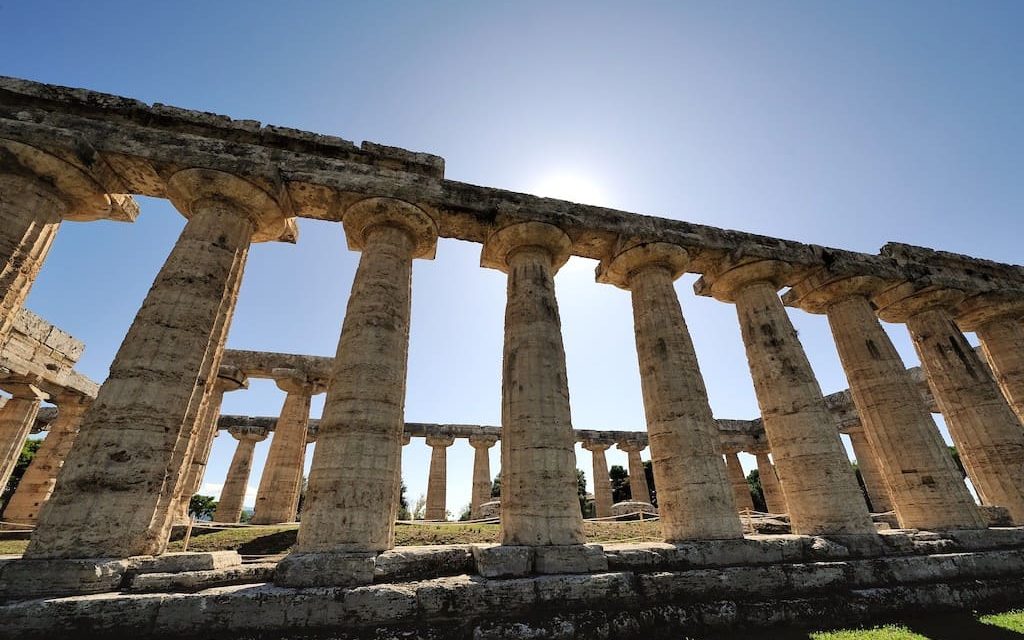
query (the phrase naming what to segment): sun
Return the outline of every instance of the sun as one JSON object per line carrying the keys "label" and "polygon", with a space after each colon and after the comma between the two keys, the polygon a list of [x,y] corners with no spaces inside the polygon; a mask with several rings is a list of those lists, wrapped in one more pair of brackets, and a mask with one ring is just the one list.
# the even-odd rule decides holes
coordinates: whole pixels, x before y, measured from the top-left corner
{"label": "sun", "polygon": [[561,199],[577,203],[603,206],[607,206],[608,196],[598,182],[582,173],[569,170],[557,170],[543,175],[533,186],[530,191],[538,196]]}

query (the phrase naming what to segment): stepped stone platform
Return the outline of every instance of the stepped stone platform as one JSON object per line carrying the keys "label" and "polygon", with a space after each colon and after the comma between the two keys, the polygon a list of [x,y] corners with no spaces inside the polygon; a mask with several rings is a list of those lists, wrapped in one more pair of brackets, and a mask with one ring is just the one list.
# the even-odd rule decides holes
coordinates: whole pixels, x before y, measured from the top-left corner
{"label": "stepped stone platform", "polygon": [[494,640],[510,638],[677,638],[693,633],[804,624],[872,622],[894,616],[971,608],[1007,607],[1024,605],[1024,528],[935,533],[910,530],[828,537],[787,535],[677,544],[655,543],[605,545],[606,570],[585,574],[563,574],[494,579],[474,575],[474,558],[484,545],[407,548],[382,554],[374,584],[352,588],[285,588],[273,585],[273,563],[237,564],[227,559],[185,559],[171,564],[187,570],[166,573],[167,565],[139,563],[127,573],[121,591],[84,596],[7,601],[0,606],[0,638],[102,637],[106,639],[219,638],[455,639]]}

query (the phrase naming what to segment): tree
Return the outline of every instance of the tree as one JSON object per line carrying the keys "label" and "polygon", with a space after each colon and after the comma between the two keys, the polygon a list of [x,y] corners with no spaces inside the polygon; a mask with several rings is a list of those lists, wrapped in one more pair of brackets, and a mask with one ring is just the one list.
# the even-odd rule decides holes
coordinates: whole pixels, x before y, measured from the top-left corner
{"label": "tree", "polygon": [[211,519],[217,507],[217,501],[211,496],[196,494],[191,497],[189,505],[189,514],[199,520],[207,520]]}
{"label": "tree", "polygon": [[584,471],[577,468],[576,470],[578,499],[583,517],[593,517],[587,514],[594,509],[594,508],[591,502],[587,500],[586,481],[586,476]]}
{"label": "tree", "polygon": [[643,461],[645,477],[647,482],[650,494],[650,502],[654,507],[658,507],[657,496],[657,492],[653,470],[653,464],[651,460]]}
{"label": "tree", "polygon": [[749,486],[755,510],[762,512],[768,512],[758,469],[754,468],[749,473],[746,478],[747,483]]}
{"label": "tree", "polygon": [[501,476],[500,471],[494,478],[492,482],[491,492],[490,494],[492,498],[500,498],[501,492]]}
{"label": "tree", "polygon": [[961,474],[962,478],[967,478],[967,473],[959,454],[955,446],[948,446],[949,451],[955,463]]}
{"label": "tree", "polygon": [[42,439],[29,439],[24,442],[17,462],[11,475],[7,485],[0,496],[0,507],[5,507],[11,496],[12,496],[29,465],[35,456],[42,443]]}
{"label": "tree", "polygon": [[308,486],[308,477],[303,476],[300,486],[300,491],[297,503],[296,514],[297,520],[301,520],[301,514],[302,514]]}
{"label": "tree", "polygon": [[425,494],[420,494],[415,503],[411,511],[411,517],[415,520],[423,520],[425,516],[426,498]]}
{"label": "tree", "polygon": [[398,520],[412,520],[412,515],[409,509],[409,504],[407,496],[407,487],[403,478],[401,481],[399,499]]}
{"label": "tree", "polygon": [[467,521],[471,519],[471,503],[467,503],[462,509],[458,518],[458,521]]}
{"label": "tree", "polygon": [[613,465],[609,471],[613,499],[613,503],[618,503],[628,500],[630,496],[629,478],[628,473],[624,467],[620,465]]}

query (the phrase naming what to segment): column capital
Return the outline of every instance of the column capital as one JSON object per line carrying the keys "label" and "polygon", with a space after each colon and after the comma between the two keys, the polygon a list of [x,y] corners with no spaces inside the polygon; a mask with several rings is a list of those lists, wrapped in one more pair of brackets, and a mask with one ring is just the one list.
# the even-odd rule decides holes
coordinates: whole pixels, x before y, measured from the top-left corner
{"label": "column capital", "polygon": [[215,384],[215,389],[219,391],[234,391],[248,388],[248,378],[246,374],[236,367],[221,365],[219,368]]}
{"label": "column capital", "polygon": [[488,449],[492,447],[497,443],[498,439],[497,435],[490,435],[482,434],[480,435],[471,435],[468,439],[470,445],[475,449]]}
{"label": "column capital", "polygon": [[511,224],[492,231],[484,241],[481,256],[481,267],[491,268],[508,273],[508,259],[515,252],[526,247],[537,247],[547,252],[551,259],[552,274],[567,262],[570,255],[572,242],[568,235],[557,226],[541,222],[530,221]]}
{"label": "column capital", "polygon": [[197,209],[198,203],[204,203],[231,207],[232,212],[248,216],[255,228],[251,242],[279,241],[294,243],[297,237],[297,228],[294,217],[283,210],[277,200],[260,187],[246,180],[225,172],[207,169],[191,168],[175,172],[167,181],[167,194],[173,205],[187,218],[191,218]]}
{"label": "column capital", "polygon": [[303,394],[311,396],[315,394],[323,391],[323,388],[308,380],[306,374],[300,370],[287,368],[276,368],[271,371],[275,383],[279,389],[289,394]]}
{"label": "column capital", "polygon": [[0,388],[9,393],[16,399],[39,400],[41,401],[50,399],[50,395],[31,383],[23,381],[5,380],[0,382]]}
{"label": "column capital", "polygon": [[454,436],[445,434],[431,434],[424,437],[427,445],[433,448],[441,447],[442,448],[446,448],[450,446],[454,443]]}
{"label": "column capital", "polygon": [[888,322],[904,322],[911,317],[925,311],[932,309],[944,309],[952,313],[963,300],[966,294],[958,290],[931,286],[921,287],[918,283],[908,282],[902,282],[889,287],[875,295],[872,300],[881,319]]}
{"label": "column capital", "polygon": [[349,249],[361,252],[365,247],[368,231],[383,226],[397,228],[407,233],[414,243],[413,258],[433,259],[435,255],[438,235],[436,222],[419,207],[404,201],[390,198],[376,197],[358,201],[347,208],[343,217],[343,224]]}
{"label": "column capital", "polygon": [[411,443],[411,437],[408,433],[403,433],[401,443],[402,441],[402,446],[405,446]]}
{"label": "column capital", "polygon": [[585,449],[593,453],[607,451],[612,445],[610,443],[592,440],[583,440],[580,445]]}
{"label": "column capital", "polygon": [[234,438],[240,441],[245,441],[260,442],[267,438],[269,433],[267,428],[243,425],[229,427],[227,430]]}
{"label": "column capital", "polygon": [[[18,174],[43,186],[61,201],[64,205],[61,217],[68,220],[85,221],[104,219],[131,222],[138,216],[139,207],[130,195],[108,193],[108,189],[99,183],[93,175],[58,157],[34,147],[10,140],[0,139],[0,172]],[[105,182],[117,182],[111,187],[124,188],[108,169]],[[101,160],[96,166],[107,166]]]}
{"label": "column capital", "polygon": [[995,320],[1019,320],[1024,319],[1024,300],[1019,296],[1011,296],[996,294],[981,294],[967,298],[957,307],[956,320],[963,331],[974,331]]}
{"label": "column capital", "polygon": [[620,252],[610,259],[602,260],[598,268],[597,282],[612,284],[623,289],[630,290],[630,279],[637,273],[649,268],[662,268],[669,272],[672,280],[679,278],[685,271],[690,262],[689,253],[680,246],[664,242],[652,242],[631,247]]}
{"label": "column capital", "polygon": [[783,297],[784,304],[812,313],[819,314],[825,313],[832,305],[854,296],[871,297],[885,288],[885,280],[872,276],[854,276],[834,274],[825,269],[818,269],[791,287]]}
{"label": "column capital", "polygon": [[638,453],[647,448],[647,444],[638,439],[628,439],[624,440],[621,440],[616,443],[617,448],[622,451],[629,453]]}
{"label": "column capital", "polygon": [[693,286],[697,295],[708,295],[722,302],[733,302],[738,292],[749,285],[761,282],[769,284],[777,290],[783,286],[793,270],[793,265],[780,260],[753,258],[736,261],[728,260],[712,273],[707,273]]}

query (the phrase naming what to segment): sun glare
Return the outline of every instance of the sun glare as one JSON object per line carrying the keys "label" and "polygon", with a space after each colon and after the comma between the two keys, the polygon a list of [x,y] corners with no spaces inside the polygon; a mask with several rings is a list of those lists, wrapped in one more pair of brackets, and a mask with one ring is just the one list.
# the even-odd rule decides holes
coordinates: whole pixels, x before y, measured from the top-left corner
{"label": "sun glare", "polygon": [[604,190],[592,179],[582,174],[569,171],[555,171],[547,174],[540,178],[530,191],[535,194],[540,196],[560,199],[578,203],[604,206],[608,206],[608,197]]}

